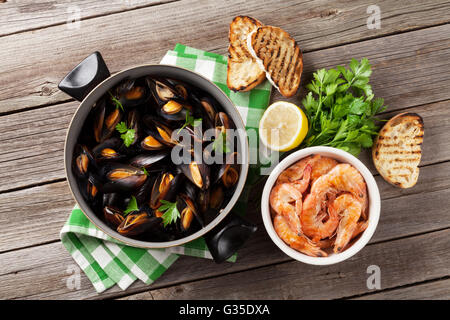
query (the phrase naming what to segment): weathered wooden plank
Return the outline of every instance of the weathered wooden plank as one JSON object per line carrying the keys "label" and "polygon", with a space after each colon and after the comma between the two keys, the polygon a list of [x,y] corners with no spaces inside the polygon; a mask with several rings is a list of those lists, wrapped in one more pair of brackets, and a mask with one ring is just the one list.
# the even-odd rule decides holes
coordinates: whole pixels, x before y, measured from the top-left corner
{"label": "weathered wooden plank", "polygon": [[444,280],[439,280],[421,284],[390,290],[355,298],[355,300],[450,300],[450,279],[446,279]]}
{"label": "weathered wooden plank", "polygon": [[[74,102],[8,115],[0,118],[0,191],[42,183],[56,179],[61,179],[65,177],[63,161],[64,142],[66,131],[73,113],[78,105]],[[442,162],[450,159],[450,142],[448,138],[448,127],[450,123],[450,100],[409,109],[409,111],[418,113],[423,116],[425,124],[425,135],[422,165],[427,165],[438,162]],[[363,152],[360,157],[367,166],[376,174],[369,152]],[[393,113],[386,115],[390,117]]]}
{"label": "weathered wooden plank", "polygon": [[7,1],[0,1],[0,9],[2,13],[0,17],[0,37],[6,35],[45,27],[53,25],[64,24],[76,15],[80,21],[90,18],[136,9],[142,7],[150,6],[172,1],[170,0],[115,0],[106,2],[92,1],[68,0],[42,1],[38,2],[29,0],[9,0]]}
{"label": "weathered wooden plank", "polygon": [[[20,298],[24,297],[35,298],[88,298],[111,297],[117,295],[120,290],[114,289],[100,296],[96,295],[88,280],[83,275],[81,281],[81,288],[75,292],[66,288],[67,266],[75,264],[60,243],[51,244],[11,251],[0,255],[0,281],[4,290],[0,294],[0,298]],[[450,227],[446,214],[442,208],[450,207],[450,189],[424,193],[412,194],[399,198],[384,200],[382,204],[382,212],[379,224],[372,242],[379,242],[430,231]],[[259,224],[259,230],[239,252],[238,262],[233,264],[229,263],[217,265],[211,261],[196,258],[182,257],[150,288],[156,288],[225,274],[288,261],[291,259],[283,254],[270,240],[262,224],[259,210],[254,202],[247,218]],[[138,282],[130,288],[130,292],[142,291],[146,286]],[[364,254],[366,248],[351,260],[365,262]],[[62,223],[49,227],[54,230],[54,238],[56,238]],[[0,233],[7,232],[7,238],[11,238],[12,233],[2,226]],[[424,243],[422,251],[435,250]],[[30,228],[29,232],[41,233],[40,228]],[[65,219],[69,210],[57,214]],[[435,267],[431,262],[428,266],[432,273]],[[404,251],[417,255],[406,247]],[[409,268],[407,264],[403,267]],[[356,292],[351,295],[360,294]]]}
{"label": "weathered wooden plank", "polygon": [[146,299],[150,297],[154,299],[210,299],[215,296],[224,299],[322,299],[339,298],[369,292],[366,283],[368,276],[366,271],[368,266],[373,265],[379,266],[381,271],[381,288],[390,288],[415,282],[438,278],[450,274],[450,243],[447,238],[450,234],[450,230],[445,230],[416,237],[368,246],[356,257],[333,266],[321,267],[306,265],[295,261],[213,278],[150,291],[126,297],[125,299]]}
{"label": "weathered wooden plank", "polygon": [[27,246],[34,246],[43,243],[59,239],[59,231],[67,218],[74,204],[73,199],[66,182],[59,182],[50,184],[26,189],[0,195],[0,251],[11,250]]}
{"label": "weathered wooden plank", "polygon": [[[69,29],[63,25],[22,33],[0,38],[0,45],[3,49],[0,53],[0,113],[8,112],[65,101],[69,98],[57,89],[57,83],[73,66],[95,50],[101,51],[112,72],[140,64],[158,63],[164,54],[177,42],[226,55],[228,25],[233,17],[240,14],[251,14],[264,22],[285,28],[299,43],[303,50],[309,51],[395,32],[423,26],[422,22],[440,23],[447,20],[450,15],[444,15],[450,8],[448,3],[437,4],[431,0],[413,4],[400,1],[387,1],[381,4],[383,17],[381,29],[368,29],[366,25],[366,8],[373,3],[369,1],[283,1],[228,1],[226,9],[213,3],[197,0],[189,0],[115,14],[84,21],[80,29]],[[353,57],[360,58],[365,56],[371,59],[375,69],[383,70],[374,74],[375,93],[386,98],[387,102],[396,108],[449,99],[449,64],[446,64],[449,44],[448,34],[450,26],[443,26],[366,41],[362,43],[324,50],[317,54],[304,54],[305,74],[303,83],[309,80],[311,71],[321,67],[347,63]]]}

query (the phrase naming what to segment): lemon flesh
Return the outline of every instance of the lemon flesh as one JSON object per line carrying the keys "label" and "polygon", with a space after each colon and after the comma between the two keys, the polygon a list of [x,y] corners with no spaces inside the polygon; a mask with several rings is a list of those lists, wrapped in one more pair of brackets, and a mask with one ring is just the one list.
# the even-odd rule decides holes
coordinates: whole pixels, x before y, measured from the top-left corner
{"label": "lemon flesh", "polygon": [[268,108],[264,113],[259,125],[259,133],[261,141],[269,148],[276,151],[287,151],[299,146],[307,134],[308,128],[308,123],[307,118],[303,111],[296,105],[288,102],[280,101],[272,104]]}

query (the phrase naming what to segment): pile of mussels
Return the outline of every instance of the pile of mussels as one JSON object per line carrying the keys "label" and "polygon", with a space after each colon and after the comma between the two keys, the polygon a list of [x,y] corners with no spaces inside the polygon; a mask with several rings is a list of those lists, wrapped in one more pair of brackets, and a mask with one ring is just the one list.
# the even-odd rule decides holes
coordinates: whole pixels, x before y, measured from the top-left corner
{"label": "pile of mussels", "polygon": [[[73,170],[76,175],[82,195],[97,215],[111,227],[124,236],[147,241],[168,241],[182,238],[198,230],[213,220],[230,199],[239,178],[240,166],[237,162],[237,148],[214,149],[207,151],[206,145],[215,140],[204,141],[203,133],[208,129],[214,129],[216,138],[229,129],[235,128],[234,124],[215,99],[200,89],[181,82],[170,79],[144,77],[125,80],[109,91],[94,105],[85,123],[74,151]],[[162,204],[161,199],[175,204],[180,216],[175,222],[165,225],[162,218],[164,213],[159,210]],[[181,147],[194,156],[188,163],[175,164],[172,160],[171,152],[175,146]],[[127,127],[134,130],[134,137],[127,147],[116,126],[123,121]],[[207,165],[207,161],[195,161],[210,156],[216,157],[220,150],[222,161]],[[132,198],[136,199],[138,210],[124,213]],[[173,133],[183,127],[188,134],[176,140]],[[201,122],[201,126],[188,121],[189,116]],[[201,148],[192,148],[193,142],[200,143]],[[202,152],[200,159],[195,157],[195,152]],[[233,141],[229,146],[237,146]],[[226,141],[229,135],[223,135]]]}

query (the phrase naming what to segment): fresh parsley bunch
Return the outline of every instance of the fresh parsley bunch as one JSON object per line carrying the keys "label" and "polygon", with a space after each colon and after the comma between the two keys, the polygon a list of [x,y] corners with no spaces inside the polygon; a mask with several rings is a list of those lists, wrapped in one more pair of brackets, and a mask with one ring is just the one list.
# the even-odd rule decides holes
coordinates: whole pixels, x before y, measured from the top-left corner
{"label": "fresh parsley bunch", "polygon": [[384,100],[380,98],[375,99],[369,82],[369,78],[372,72],[368,59],[364,58],[359,62],[355,59],[350,60],[349,70],[340,65],[334,69],[321,69],[313,74],[314,79],[306,86],[310,91],[302,102],[309,120],[309,131],[303,143],[303,147],[323,145],[342,149],[356,156],[360,153],[361,148],[368,148],[372,146],[374,137],[378,134],[379,128],[375,123],[375,115],[385,110]]}

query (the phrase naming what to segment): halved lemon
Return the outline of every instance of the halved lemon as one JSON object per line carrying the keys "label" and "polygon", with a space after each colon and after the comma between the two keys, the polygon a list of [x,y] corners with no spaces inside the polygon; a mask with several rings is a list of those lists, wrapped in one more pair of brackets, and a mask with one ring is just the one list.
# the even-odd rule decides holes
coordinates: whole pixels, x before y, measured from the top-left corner
{"label": "halved lemon", "polygon": [[269,106],[261,118],[259,125],[259,133],[261,141],[269,148],[276,151],[287,151],[299,146],[307,134],[308,128],[308,121],[306,115],[299,107],[292,103],[283,101],[278,101]]}

